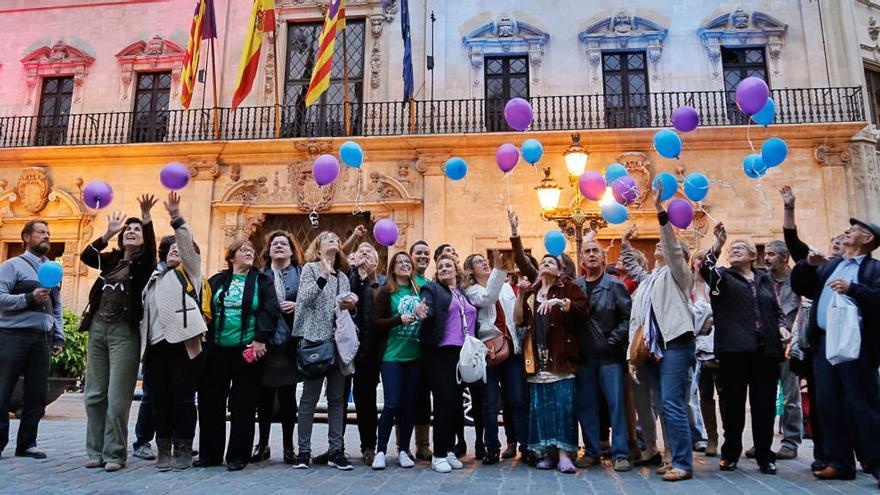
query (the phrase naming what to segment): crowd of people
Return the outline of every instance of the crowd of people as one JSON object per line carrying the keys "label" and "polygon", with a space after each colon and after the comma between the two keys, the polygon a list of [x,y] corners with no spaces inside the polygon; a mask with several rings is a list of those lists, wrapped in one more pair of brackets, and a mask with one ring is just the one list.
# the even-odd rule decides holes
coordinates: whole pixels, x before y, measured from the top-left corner
{"label": "crowd of people", "polygon": [[[81,260],[101,273],[91,290],[80,328],[89,334],[85,390],[87,467],[116,472],[127,464],[129,410],[141,361],[145,396],[139,413],[134,455],[153,459],[160,472],[223,465],[231,472],[271,458],[269,439],[272,422],[281,422],[283,461],[301,470],[322,463],[343,470],[353,469],[344,446],[348,395],[353,395],[363,463],[380,471],[392,461],[404,469],[426,460],[438,474],[462,468],[466,454],[464,395],[469,396],[476,437],[473,453],[486,466],[519,456],[524,464],[566,473],[601,465],[604,457],[617,472],[650,465],[668,482],[693,478],[695,452],[719,458],[720,471],[736,471],[742,455],[754,458],[761,473],[775,475],[777,460],[797,458],[804,432],[801,380],[807,383],[810,415],[807,422],[814,446],[812,472],[819,479],[854,479],[859,461],[863,469],[880,479],[880,338],[874,317],[880,313],[880,263],[870,255],[880,244],[880,226],[856,219],[832,242],[827,256],[800,241],[795,221],[795,196],[789,187],[782,188],[784,239],[766,244],[760,269],[756,247],[747,239],[729,239],[723,222],[713,227],[714,244],[706,251],[692,252],[671,226],[658,189],[653,194],[660,234],[651,265],[633,243],[635,224],[623,234],[619,259],[611,263],[598,239],[586,238],[577,262],[567,255],[532,258],[523,247],[516,213],[509,212],[515,268],[508,274],[499,255],[470,254],[462,261],[454,247],[443,243],[432,252],[424,240],[389,256],[386,274],[377,273],[380,257],[359,226],[344,243],[335,232],[320,232],[302,254],[288,231],[270,232],[262,254],[247,240],[234,241],[226,250],[225,269],[207,279],[199,252],[173,191],[164,203],[174,234],[156,242],[151,212],[157,201],[151,194],[140,197],[140,216],[109,215],[107,231],[83,250]],[[24,402],[15,455],[44,459],[36,444],[38,423],[44,412],[50,357],[64,348],[59,289],[40,287],[38,271],[50,247],[49,224],[38,219],[27,223],[21,233],[26,253],[0,264],[0,451],[8,444],[10,396],[18,376],[24,374]],[[320,395],[326,395],[329,451],[315,456],[310,442]],[[861,340],[852,357],[837,359],[837,335],[847,324]],[[772,450],[778,394],[784,402],[780,418],[781,448]],[[742,453],[747,402],[751,416],[752,448]],[[499,414],[503,414],[506,446],[499,441]],[[377,385],[382,382],[383,408],[377,411]],[[857,309],[857,318],[844,318],[846,304]],[[158,454],[150,447],[153,430]],[[198,424],[197,460],[193,449]],[[393,437],[397,455],[388,453]]]}

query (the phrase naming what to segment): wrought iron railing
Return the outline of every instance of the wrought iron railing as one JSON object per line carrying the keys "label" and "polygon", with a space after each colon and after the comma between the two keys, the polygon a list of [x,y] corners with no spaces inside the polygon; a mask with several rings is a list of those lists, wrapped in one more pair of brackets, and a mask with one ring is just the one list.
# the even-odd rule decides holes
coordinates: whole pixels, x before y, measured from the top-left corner
{"label": "wrought iron railing", "polygon": [[[55,116],[26,116],[0,117],[0,147],[57,146],[257,139],[346,136],[345,106],[336,104],[306,110],[302,107],[249,107],[235,109],[165,110],[152,115],[129,112],[96,113]],[[693,105],[701,114],[701,125],[711,127],[747,124],[747,119],[735,106],[733,93],[722,91],[653,93],[649,94],[544,96],[529,98],[535,114],[531,130],[538,131],[668,127],[672,110],[682,105]],[[348,134],[352,136],[386,136],[420,134],[476,133],[510,131],[503,118],[503,102],[479,99],[461,99],[406,102],[371,102],[350,104]],[[863,94],[860,86],[826,88],[776,89],[770,93],[777,106],[776,124],[832,123],[865,121]]]}

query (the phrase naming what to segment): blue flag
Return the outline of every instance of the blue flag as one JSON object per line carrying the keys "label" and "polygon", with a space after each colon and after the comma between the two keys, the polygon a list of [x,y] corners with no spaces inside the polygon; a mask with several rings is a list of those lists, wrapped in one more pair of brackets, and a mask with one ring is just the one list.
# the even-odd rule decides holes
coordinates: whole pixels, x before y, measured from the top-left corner
{"label": "blue flag", "polygon": [[409,17],[408,0],[402,0],[401,5],[401,22],[402,36],[404,44],[403,59],[403,73],[404,93],[403,97],[404,101],[408,101],[413,97],[414,91],[414,86],[412,60],[412,53],[410,27]]}

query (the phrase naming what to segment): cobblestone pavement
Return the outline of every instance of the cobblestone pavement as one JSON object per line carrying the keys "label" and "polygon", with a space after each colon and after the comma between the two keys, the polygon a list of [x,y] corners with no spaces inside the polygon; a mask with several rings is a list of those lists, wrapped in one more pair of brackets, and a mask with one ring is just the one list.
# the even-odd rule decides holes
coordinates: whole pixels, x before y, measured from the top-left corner
{"label": "cobblestone pavement", "polygon": [[[433,473],[427,463],[419,463],[414,469],[402,470],[390,459],[386,471],[373,471],[362,463],[360,455],[351,455],[354,471],[344,472],[325,466],[314,466],[309,470],[295,470],[281,462],[280,426],[274,425],[271,443],[273,458],[265,463],[249,465],[244,471],[229,474],[224,468],[192,469],[183,473],[158,473],[151,462],[132,458],[125,470],[115,473],[84,469],[86,458],[84,451],[85,417],[80,395],[68,393],[49,407],[40,429],[39,445],[48,455],[48,459],[40,461],[12,456],[18,422],[13,420],[10,436],[13,440],[0,460],[0,493],[131,494],[150,493],[205,494],[246,493],[253,495],[267,493],[352,494],[371,493],[452,494],[456,495],[506,493],[697,493],[701,495],[716,493],[780,493],[791,494],[818,493],[878,493],[872,476],[862,474],[854,481],[819,482],[809,472],[811,444],[806,441],[797,460],[778,462],[778,476],[761,475],[754,461],[743,459],[736,473],[719,473],[716,459],[707,459],[695,453],[695,479],[685,482],[665,483],[648,469],[616,474],[609,466],[581,470],[576,476],[534,470],[518,462],[504,461],[498,465],[483,467],[473,460],[472,451],[465,459],[465,469],[444,475]],[[315,426],[313,451],[319,453],[327,448],[326,425]],[[346,438],[349,455],[354,454],[358,447],[356,427],[348,427]],[[138,406],[134,402],[129,430],[132,435]],[[747,431],[746,446],[751,444]]]}

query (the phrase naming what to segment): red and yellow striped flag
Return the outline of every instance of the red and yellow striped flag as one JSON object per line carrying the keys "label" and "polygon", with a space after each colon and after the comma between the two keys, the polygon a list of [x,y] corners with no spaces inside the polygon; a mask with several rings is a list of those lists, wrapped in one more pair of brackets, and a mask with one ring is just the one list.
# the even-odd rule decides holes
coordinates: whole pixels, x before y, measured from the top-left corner
{"label": "red and yellow striped flag", "polygon": [[197,79],[201,40],[216,37],[216,30],[213,5],[213,0],[196,0],[196,4],[181,74],[181,81],[180,102],[184,108],[188,109],[193,95]]}
{"label": "red and yellow striped flag", "polygon": [[329,0],[329,7],[326,14],[319,40],[319,49],[309,85],[305,99],[305,104],[310,107],[329,86],[335,42],[336,31],[345,29],[345,0]]}
{"label": "red and yellow striped flag", "polygon": [[259,62],[263,38],[265,33],[275,31],[274,0],[254,0],[250,21],[245,40],[241,59],[236,87],[232,101],[232,110],[236,109],[252,89],[253,82],[255,78]]}

